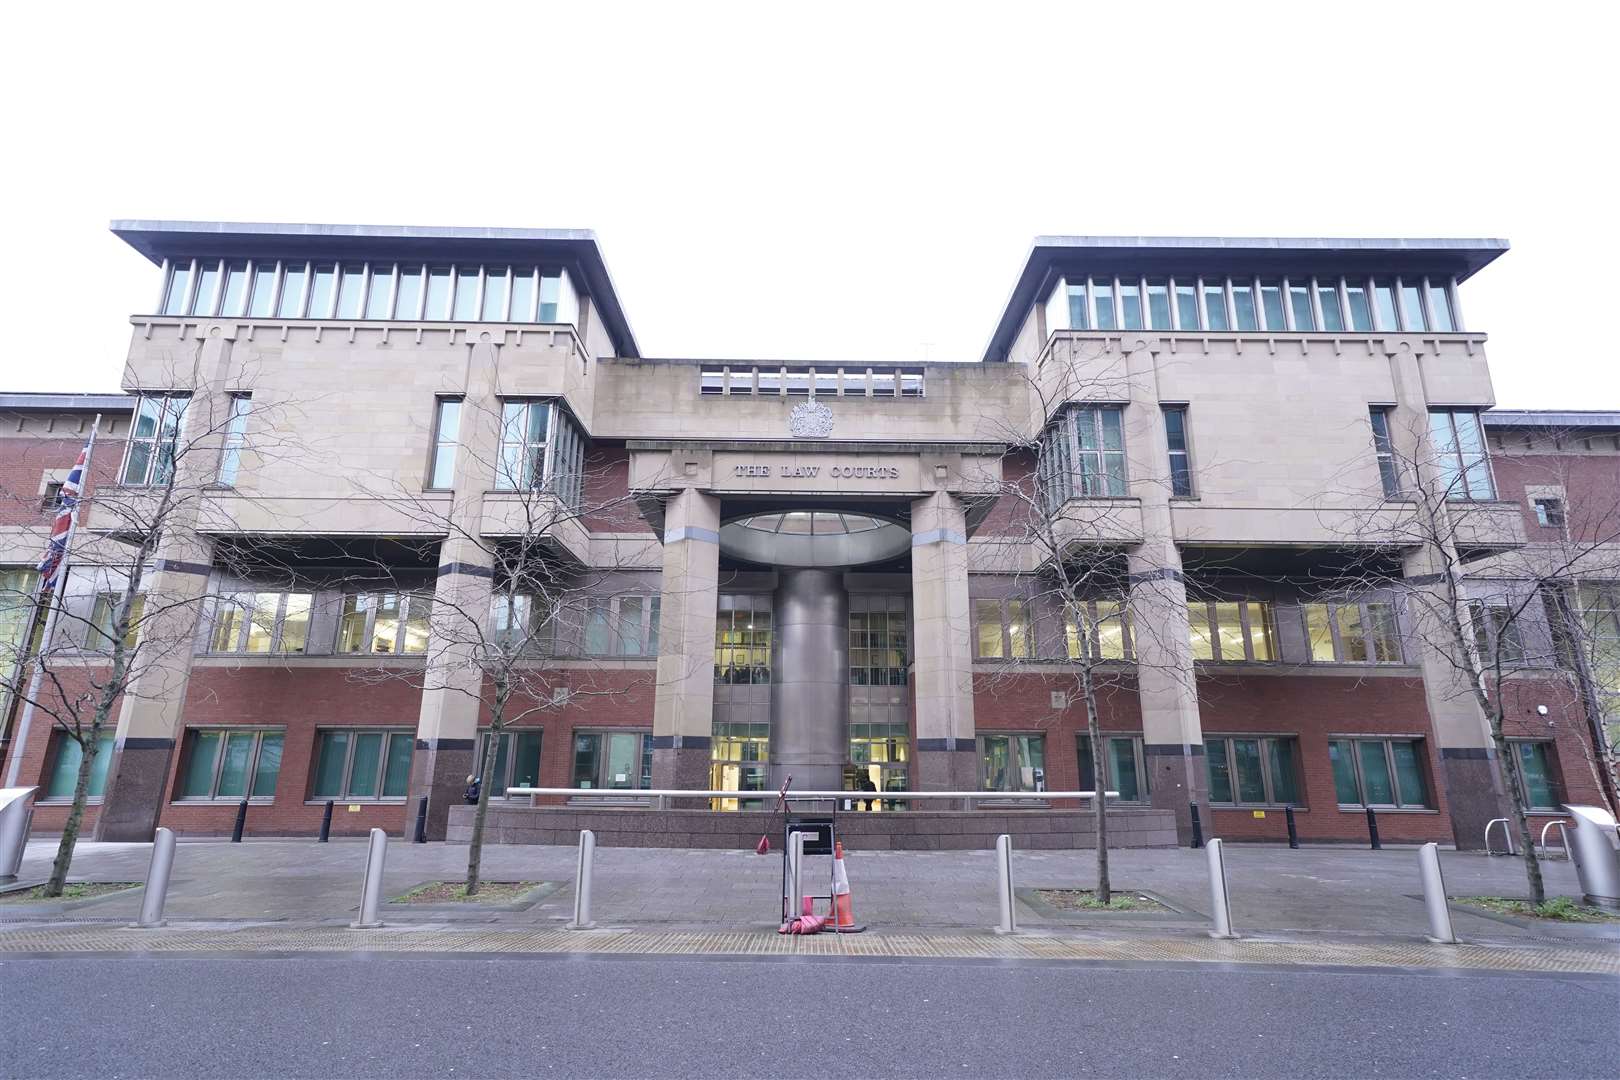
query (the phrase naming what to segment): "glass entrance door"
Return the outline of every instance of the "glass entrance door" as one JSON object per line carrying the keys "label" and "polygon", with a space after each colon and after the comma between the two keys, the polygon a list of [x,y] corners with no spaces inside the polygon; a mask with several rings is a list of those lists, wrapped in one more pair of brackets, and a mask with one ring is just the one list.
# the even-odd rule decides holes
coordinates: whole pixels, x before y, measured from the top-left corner
{"label": "glass entrance door", "polygon": [[635,734],[612,733],[605,736],[605,769],[600,786],[612,789],[628,789],[638,786],[636,773],[637,753],[640,736]]}

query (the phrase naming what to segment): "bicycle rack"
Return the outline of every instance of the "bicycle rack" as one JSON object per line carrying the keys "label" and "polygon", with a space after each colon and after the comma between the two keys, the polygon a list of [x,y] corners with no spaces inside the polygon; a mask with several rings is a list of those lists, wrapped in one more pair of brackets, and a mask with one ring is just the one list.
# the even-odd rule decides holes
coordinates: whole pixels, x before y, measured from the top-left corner
{"label": "bicycle rack", "polygon": [[[1512,856],[1517,854],[1514,848],[1509,818],[1497,818],[1488,822],[1486,827],[1484,836],[1485,850],[1487,855],[1503,854]],[[1504,836],[1505,846],[1505,851],[1499,852],[1492,849],[1490,840],[1492,828],[1501,823]]]}
{"label": "bicycle rack", "polygon": [[1547,842],[1547,832],[1555,826],[1559,828],[1566,859],[1573,861],[1572,853],[1568,833],[1568,823],[1560,819],[1555,819],[1545,823],[1541,833],[1540,844],[1542,857],[1548,857],[1550,853]]}

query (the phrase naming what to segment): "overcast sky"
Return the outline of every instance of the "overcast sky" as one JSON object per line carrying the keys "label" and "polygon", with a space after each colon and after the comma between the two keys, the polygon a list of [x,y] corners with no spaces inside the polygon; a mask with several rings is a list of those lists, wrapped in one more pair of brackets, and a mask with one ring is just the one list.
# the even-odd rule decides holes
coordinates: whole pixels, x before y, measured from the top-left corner
{"label": "overcast sky", "polygon": [[594,228],[644,356],[916,361],[978,359],[1035,234],[1503,237],[1514,248],[1461,290],[1467,325],[1488,332],[1499,405],[1620,409],[1620,359],[1604,335],[1568,332],[1613,312],[1607,260],[1618,245],[1614,162],[1616,5],[1240,4],[741,4],[735,6],[324,2],[315,4],[17,5],[8,11],[10,49],[0,74],[9,211],[0,310],[14,335],[0,362],[0,390],[116,390],[132,314],[153,309],[159,272],[105,230],[111,217]]}

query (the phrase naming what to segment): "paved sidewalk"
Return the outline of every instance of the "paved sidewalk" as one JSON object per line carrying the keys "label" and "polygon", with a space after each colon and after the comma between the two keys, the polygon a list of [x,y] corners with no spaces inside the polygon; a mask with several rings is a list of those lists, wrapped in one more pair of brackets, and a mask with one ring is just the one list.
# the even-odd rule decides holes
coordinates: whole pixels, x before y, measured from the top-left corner
{"label": "paved sidewalk", "polygon": [[[1229,845],[1227,857],[1235,929],[1245,935],[1306,935],[1419,941],[1427,930],[1414,849],[1369,850]],[[213,840],[180,843],[165,916],[172,922],[214,921],[342,926],[354,918],[365,857],[364,841],[284,840],[231,844]],[[593,916],[599,926],[644,930],[771,931],[778,923],[781,858],[733,851],[598,848]],[[994,860],[992,852],[851,852],[848,859],[856,917],[880,933],[987,931],[998,921]],[[1208,928],[1209,891],[1205,853],[1184,848],[1112,852],[1115,887],[1147,891],[1177,910],[1175,914],[1061,913],[1019,902],[1017,915],[1023,929],[1096,934],[1201,936]],[[576,850],[570,847],[494,846],[485,850],[486,879],[555,882],[550,894],[521,910],[384,905],[386,923],[550,929],[571,918]],[[1453,908],[1455,928],[1463,941],[1527,943],[1542,939],[1602,950],[1620,942],[1620,923],[1519,925]],[[384,896],[396,896],[425,881],[456,878],[465,872],[466,846],[389,842]],[[1441,857],[1451,895],[1525,895],[1522,865],[1515,859],[1445,851]],[[137,916],[142,893],[131,891],[59,907],[0,904],[0,926],[46,922],[125,923]],[[1095,881],[1095,857],[1086,852],[1022,852],[1013,857],[1018,889],[1091,887]],[[82,843],[75,858],[73,880],[142,881],[151,846]],[[42,840],[29,843],[20,881],[39,881],[47,873],[55,843]],[[1577,894],[1573,869],[1561,860],[1544,863],[1549,895]],[[810,874],[826,874],[829,860],[810,858]]]}

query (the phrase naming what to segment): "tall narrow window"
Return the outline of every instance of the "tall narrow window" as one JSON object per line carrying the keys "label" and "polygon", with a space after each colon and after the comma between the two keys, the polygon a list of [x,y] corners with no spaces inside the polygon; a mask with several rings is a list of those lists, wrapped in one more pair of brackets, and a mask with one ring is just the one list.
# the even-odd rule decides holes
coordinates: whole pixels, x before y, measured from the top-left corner
{"label": "tall narrow window", "polygon": [[1346,328],[1337,284],[1332,282],[1318,282],[1316,292],[1317,300],[1322,313],[1322,330],[1331,333],[1343,332]]}
{"label": "tall narrow window", "polygon": [[1478,414],[1476,410],[1433,410],[1430,414],[1430,431],[1439,479],[1444,488],[1446,498],[1454,500],[1491,500],[1495,497],[1491,474]]}
{"label": "tall narrow window", "polygon": [[219,315],[226,317],[240,317],[246,312],[248,285],[248,263],[243,260],[226,263],[226,275],[219,308]]}
{"label": "tall narrow window", "polygon": [[216,294],[220,281],[220,263],[216,260],[205,260],[200,262],[198,270],[198,279],[195,297],[191,307],[191,314],[202,316],[212,316],[215,312]]}
{"label": "tall narrow window", "polygon": [[232,394],[229,400],[229,414],[226,422],[219,470],[218,483],[227,487],[235,485],[240,465],[242,451],[245,444],[245,433],[251,409],[251,394]]}
{"label": "tall narrow window", "polygon": [[287,264],[282,280],[276,312],[276,318],[294,319],[303,317],[305,292],[308,281],[308,265],[304,263]]}
{"label": "tall narrow window", "polygon": [[1114,297],[1114,287],[1112,279],[1091,278],[1089,283],[1095,311],[1095,325],[1098,330],[1105,331],[1119,329]]}
{"label": "tall narrow window", "polygon": [[484,321],[503,321],[507,320],[508,284],[509,267],[503,266],[485,268],[483,298],[480,318]]}
{"label": "tall narrow window", "polygon": [[321,319],[330,318],[334,299],[337,268],[335,264],[314,264],[310,280],[309,299],[306,311],[306,317],[312,319]]}
{"label": "tall narrow window", "polygon": [[1376,318],[1376,329],[1383,331],[1397,331],[1401,329],[1401,323],[1397,312],[1394,285],[1389,279],[1374,279],[1373,286],[1374,313]]}
{"label": "tall narrow window", "polygon": [[1275,332],[1283,331],[1287,329],[1281,283],[1267,280],[1259,285],[1266,330]]}
{"label": "tall narrow window", "polygon": [[1164,280],[1149,280],[1146,285],[1149,327],[1153,329],[1171,329],[1171,318],[1168,285]]}
{"label": "tall narrow window", "polygon": [[1351,331],[1360,332],[1371,332],[1374,328],[1366,285],[1361,282],[1351,282],[1346,284],[1346,292],[1349,308],[1349,323]]}
{"label": "tall narrow window", "polygon": [[1188,446],[1187,421],[1187,406],[1163,406],[1168,449],[1171,495],[1185,497],[1193,494]]}
{"label": "tall narrow window", "polygon": [[1177,281],[1175,295],[1178,321],[1181,330],[1194,330],[1202,328],[1199,313],[1198,297],[1195,286]]}
{"label": "tall narrow window", "polygon": [[514,267],[512,271],[511,293],[509,314],[508,319],[513,322],[535,322],[536,290],[536,272],[534,267]]}
{"label": "tall narrow window", "polygon": [[143,394],[137,405],[128,443],[120,482],[128,486],[160,486],[166,483],[173,469],[178,450],[178,441],[190,395],[183,394]]}
{"label": "tall narrow window", "polygon": [[539,291],[538,316],[537,321],[543,323],[554,323],[565,321],[563,298],[564,281],[560,270],[547,270],[542,272]]}
{"label": "tall narrow window", "polygon": [[455,458],[459,435],[459,420],[462,404],[461,398],[440,398],[437,404],[434,432],[434,439],[428,487],[434,489],[451,489],[454,485]]}
{"label": "tall narrow window", "polygon": [[1072,415],[1078,453],[1077,458],[1081,479],[1081,490],[1084,495],[1121,497],[1126,495],[1125,458],[1123,445],[1122,412],[1118,406],[1087,406],[1074,409]]}
{"label": "tall narrow window", "polygon": [[1419,284],[1402,280],[1400,291],[1400,303],[1403,329],[1411,331],[1425,331],[1429,329],[1422,301],[1422,291]]}
{"label": "tall narrow window", "polygon": [[1205,283],[1203,287],[1204,307],[1209,331],[1228,331],[1230,327],[1226,302],[1226,291],[1224,285]]}
{"label": "tall narrow window", "polygon": [[1390,421],[1392,410],[1385,406],[1370,407],[1369,415],[1377,464],[1379,469],[1383,491],[1386,498],[1398,498],[1401,494],[1399,474],[1390,434]]}
{"label": "tall narrow window", "polygon": [[1316,328],[1309,287],[1307,285],[1290,282],[1288,291],[1294,329],[1299,332],[1313,332]]}
{"label": "tall narrow window", "polygon": [[504,490],[541,487],[545,481],[545,456],[551,409],[550,403],[545,401],[504,401],[501,428],[501,445],[495,487]]}
{"label": "tall narrow window", "polygon": [[1428,283],[1428,295],[1430,312],[1433,319],[1433,330],[1441,332],[1452,332],[1456,330],[1455,320],[1450,301],[1450,295],[1447,285],[1444,281],[1436,282],[1431,279]]}
{"label": "tall narrow window", "polygon": [[1002,659],[1005,655],[1001,601],[992,599],[974,600],[974,615],[977,649],[979,659]]}
{"label": "tall narrow window", "polygon": [[416,320],[419,316],[419,310],[422,300],[424,268],[420,266],[402,266],[399,271],[394,301],[394,319],[399,320]]}
{"label": "tall narrow window", "polygon": [[181,260],[172,264],[160,315],[185,315],[189,303],[193,278],[191,260]]}
{"label": "tall narrow window", "polygon": [[1143,305],[1140,283],[1137,279],[1119,279],[1119,294],[1121,315],[1123,328],[1129,330],[1137,330],[1145,328]]}
{"label": "tall narrow window", "polygon": [[1231,290],[1236,320],[1236,330],[1241,331],[1255,331],[1259,329],[1259,323],[1253,285],[1246,282],[1242,283],[1233,282]]}
{"label": "tall narrow window", "polygon": [[1066,283],[1064,289],[1067,300],[1067,309],[1069,317],[1069,329],[1078,330],[1085,330],[1089,328],[1085,282],[1083,281]]}
{"label": "tall narrow window", "polygon": [[274,262],[254,264],[251,292],[247,313],[252,318],[269,318],[275,309],[276,288],[278,276],[278,265]]}
{"label": "tall narrow window", "polygon": [[1423,808],[1429,807],[1422,741],[1413,739],[1346,739],[1331,739],[1328,745],[1338,804]]}
{"label": "tall narrow window", "polygon": [[480,266],[457,266],[452,319],[460,321],[469,321],[479,319],[480,292],[479,282]]}
{"label": "tall narrow window", "polygon": [[433,267],[428,270],[425,303],[422,317],[426,320],[442,321],[450,319],[450,301],[452,289],[452,269],[448,267]]}
{"label": "tall narrow window", "polygon": [[359,319],[362,313],[362,305],[365,289],[365,268],[363,263],[344,263],[339,278],[335,317],[339,319]]}
{"label": "tall narrow window", "polygon": [[366,297],[365,318],[369,320],[384,320],[389,319],[393,310],[395,273],[393,263],[375,264],[371,265],[369,284]]}

